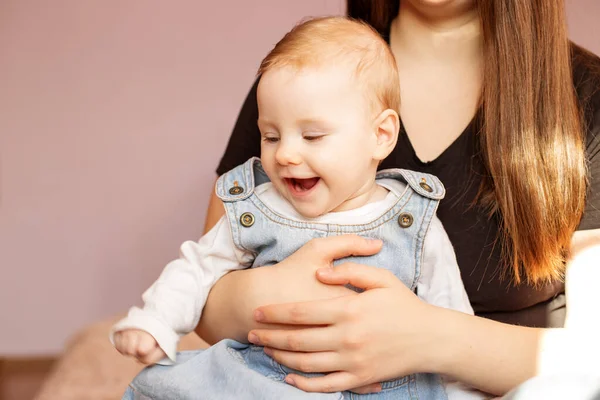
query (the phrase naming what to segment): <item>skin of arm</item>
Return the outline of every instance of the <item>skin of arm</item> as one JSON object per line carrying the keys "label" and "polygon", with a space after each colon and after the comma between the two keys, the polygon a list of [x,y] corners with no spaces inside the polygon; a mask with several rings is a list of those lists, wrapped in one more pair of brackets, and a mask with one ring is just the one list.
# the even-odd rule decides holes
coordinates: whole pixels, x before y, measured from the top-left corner
{"label": "skin of arm", "polygon": [[[205,219],[204,232],[202,233],[206,234],[219,220],[225,213],[225,209],[221,201],[216,194],[216,190],[213,188],[211,195]],[[216,180],[214,186],[216,185]]]}
{"label": "skin of arm", "polygon": [[600,305],[600,298],[594,288],[597,281],[593,277],[599,275],[596,263],[600,256],[600,229],[575,232],[571,246],[571,255],[567,269],[567,296],[568,314],[565,329],[534,329],[501,324],[479,318],[466,318],[462,316],[452,316],[442,317],[442,323],[450,324],[447,352],[436,369],[449,373],[464,381],[497,394],[502,394],[532,376],[549,371],[560,372],[578,372],[593,371],[600,348],[596,340],[590,340],[598,335],[598,321],[593,316]]}

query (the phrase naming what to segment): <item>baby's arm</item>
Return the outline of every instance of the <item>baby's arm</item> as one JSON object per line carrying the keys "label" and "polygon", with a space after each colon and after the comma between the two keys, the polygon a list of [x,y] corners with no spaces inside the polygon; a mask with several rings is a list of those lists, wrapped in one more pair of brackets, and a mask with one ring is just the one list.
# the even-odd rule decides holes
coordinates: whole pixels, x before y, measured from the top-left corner
{"label": "baby's arm", "polygon": [[229,271],[245,268],[251,260],[251,255],[236,248],[231,236],[228,220],[224,217],[198,242],[187,241],[181,246],[180,257],[167,265],[156,282],[143,294],[144,308],[132,307],[127,317],[117,323],[111,331],[111,339],[117,349],[123,353],[138,358],[141,362],[152,363],[165,355],[170,359],[160,363],[168,364],[174,361],[179,338],[190,332],[196,327],[210,290],[217,280]]}

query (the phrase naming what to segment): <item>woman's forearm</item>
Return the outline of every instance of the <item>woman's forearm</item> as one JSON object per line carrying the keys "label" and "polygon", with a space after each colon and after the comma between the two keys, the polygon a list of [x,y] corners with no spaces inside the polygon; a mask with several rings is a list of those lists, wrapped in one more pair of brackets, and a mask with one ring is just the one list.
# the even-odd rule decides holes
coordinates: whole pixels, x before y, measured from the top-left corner
{"label": "woman's forearm", "polygon": [[[330,261],[323,261],[320,257],[318,262],[305,258],[306,254],[313,254],[303,247],[304,251],[298,251],[292,256],[276,265],[231,272],[220,279],[210,292],[196,331],[207,343],[213,344],[222,339],[229,338],[242,342],[247,342],[247,335],[250,330],[260,328],[290,329],[289,325],[262,324],[255,321],[253,315],[255,309],[263,305],[289,303],[327,299],[357,294],[352,290],[340,285],[328,285],[318,281],[315,275],[316,270],[329,265]],[[364,247],[379,250],[379,246],[369,243]],[[355,253],[361,250],[359,245],[352,248]],[[349,240],[348,243],[355,244],[356,241]]]}
{"label": "woman's forearm", "polygon": [[449,310],[439,309],[436,326],[443,328],[439,331],[440,339],[436,341],[437,345],[431,351],[431,362],[436,372],[450,376],[460,381],[492,394],[501,395],[505,393],[536,374],[539,347],[544,330],[510,325]]}
{"label": "woman's forearm", "polygon": [[580,231],[574,235],[567,272],[567,301],[568,313],[565,329],[537,329],[514,326],[444,310],[436,310],[440,315],[435,323],[439,327],[447,328],[441,333],[443,339],[437,341],[440,345],[439,352],[444,355],[433,360],[434,366],[437,359],[436,370],[491,393],[502,394],[536,374],[560,375],[566,373],[589,373],[594,370],[600,351],[597,341],[600,324],[594,315],[600,304],[600,297],[594,289],[600,275],[597,264],[600,254],[600,230]]}
{"label": "woman's forearm", "polygon": [[225,338],[230,338],[242,342],[247,342],[247,333],[257,325],[252,318],[252,312],[257,305],[249,301],[248,289],[252,283],[254,275],[261,273],[260,269],[250,269],[230,272],[221,278],[211,290],[202,313],[201,319],[196,329],[196,333],[208,343],[213,344]]}

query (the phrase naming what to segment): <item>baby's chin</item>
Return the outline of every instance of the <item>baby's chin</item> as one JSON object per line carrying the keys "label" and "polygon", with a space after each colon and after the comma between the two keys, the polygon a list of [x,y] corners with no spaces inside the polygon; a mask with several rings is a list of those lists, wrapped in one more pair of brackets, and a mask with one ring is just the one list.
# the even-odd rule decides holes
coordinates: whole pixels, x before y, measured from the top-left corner
{"label": "baby's chin", "polygon": [[296,211],[305,218],[310,219],[314,219],[335,211],[336,206],[331,206],[329,205],[324,208],[322,206],[318,207],[308,206],[300,207],[292,203],[293,206]]}
{"label": "baby's chin", "polygon": [[324,211],[316,209],[317,208],[307,207],[294,207],[295,209],[299,214],[305,218],[310,219],[314,219],[319,217],[325,214],[329,211]]}

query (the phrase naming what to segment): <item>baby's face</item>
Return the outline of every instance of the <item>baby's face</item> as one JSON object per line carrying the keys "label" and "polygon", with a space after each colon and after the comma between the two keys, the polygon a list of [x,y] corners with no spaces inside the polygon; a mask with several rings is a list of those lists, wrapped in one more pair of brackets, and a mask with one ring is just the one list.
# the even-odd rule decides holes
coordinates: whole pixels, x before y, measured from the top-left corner
{"label": "baby's face", "polygon": [[342,68],[296,69],[286,67],[267,71],[261,78],[258,89],[259,126],[261,133],[261,160],[265,171],[276,188],[302,216],[313,218],[331,211],[341,211],[354,208],[358,199],[373,188],[377,164],[373,157],[377,139],[371,107],[362,89],[348,71]]}

